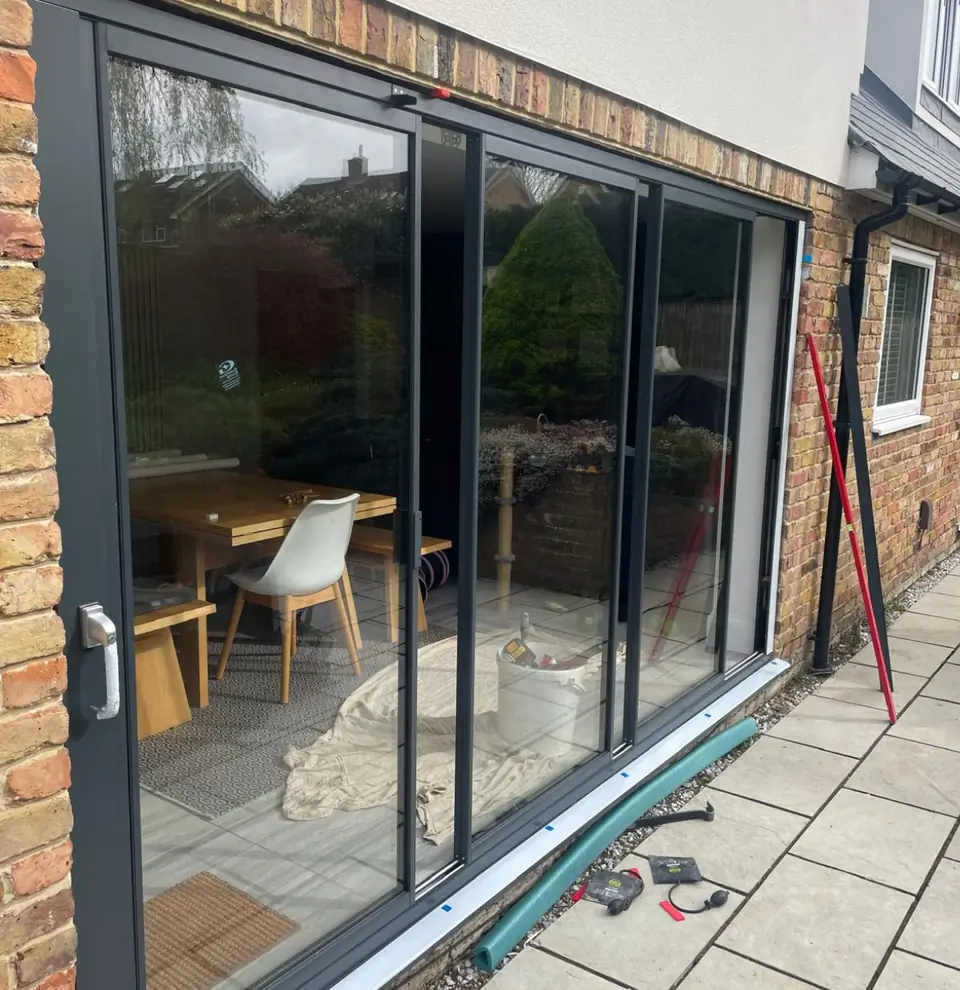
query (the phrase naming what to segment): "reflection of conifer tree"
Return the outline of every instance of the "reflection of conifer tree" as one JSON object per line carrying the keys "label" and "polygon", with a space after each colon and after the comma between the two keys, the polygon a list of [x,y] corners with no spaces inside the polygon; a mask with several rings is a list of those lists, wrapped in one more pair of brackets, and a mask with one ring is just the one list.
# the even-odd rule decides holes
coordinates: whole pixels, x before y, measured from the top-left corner
{"label": "reflection of conifer tree", "polygon": [[594,229],[578,204],[562,197],[546,204],[519,234],[495,274],[483,301],[483,375],[489,400],[511,411],[535,416],[542,412],[559,423],[578,418],[605,418],[620,331],[622,299],[619,278]]}
{"label": "reflection of conifer tree", "polygon": [[142,64],[112,58],[110,63],[111,135],[114,173],[117,178],[133,178],[146,171],[181,168],[190,165],[232,162],[244,165],[255,174],[262,174],[263,164],[253,136],[247,131],[238,95],[231,88],[199,78]]}

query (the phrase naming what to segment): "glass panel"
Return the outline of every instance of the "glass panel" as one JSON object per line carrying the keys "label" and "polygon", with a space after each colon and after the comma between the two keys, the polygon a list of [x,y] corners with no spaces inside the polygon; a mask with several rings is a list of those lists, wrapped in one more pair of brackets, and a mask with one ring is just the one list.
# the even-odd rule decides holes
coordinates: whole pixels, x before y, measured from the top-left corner
{"label": "glass panel", "polygon": [[476,650],[476,711],[473,794],[474,826],[479,831],[603,748],[603,675],[608,649],[617,427],[619,417],[624,294],[631,237],[632,194],[530,165],[489,157],[485,185]]}
{"label": "glass panel", "polygon": [[741,375],[738,359],[742,329],[744,266],[749,230],[740,220],[668,201],[664,209],[647,514],[640,681],[640,722],[652,717],[717,670],[724,613],[722,588],[729,537],[729,495],[734,474],[733,420],[738,406]]}
{"label": "glass panel", "polygon": [[[246,987],[398,889],[397,667],[403,651],[403,572],[395,565],[393,523],[406,463],[409,245],[407,140],[403,136],[157,68],[112,60],[110,85],[133,556],[144,894],[148,945],[160,970],[179,954],[191,924],[213,949],[245,924],[244,950],[232,956],[192,954],[204,972],[214,969],[223,986]],[[266,934],[243,920],[260,904],[274,911]]]}
{"label": "glass panel", "polygon": [[453,861],[454,747],[456,729],[458,568],[456,550],[459,528],[459,476],[461,407],[460,374],[462,352],[466,147],[466,135],[424,123],[422,131],[421,276],[424,289],[421,295],[421,503],[425,553],[421,561],[420,578],[427,624],[418,659],[418,778],[424,822],[417,853],[417,881],[423,882]]}
{"label": "glass panel", "polygon": [[926,301],[928,271],[924,268],[894,260],[891,265],[882,346],[882,356],[876,405],[881,406],[915,399],[917,395],[919,361]]}

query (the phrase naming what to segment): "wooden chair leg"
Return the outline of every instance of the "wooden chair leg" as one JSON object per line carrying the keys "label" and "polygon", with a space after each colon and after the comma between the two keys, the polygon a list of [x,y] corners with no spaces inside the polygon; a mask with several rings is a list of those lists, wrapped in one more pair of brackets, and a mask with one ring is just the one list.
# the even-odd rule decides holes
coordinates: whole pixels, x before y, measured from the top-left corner
{"label": "wooden chair leg", "polygon": [[362,677],[362,671],[352,632],[349,618],[339,583],[334,584],[335,603],[340,624],[345,636],[347,647],[355,673],[358,678]]}
{"label": "wooden chair leg", "polygon": [[395,643],[399,641],[399,565],[394,562],[387,562],[385,570],[385,587],[387,611],[387,623],[390,642]]}
{"label": "wooden chair leg", "polygon": [[293,614],[284,601],[281,616],[282,638],[281,669],[281,702],[285,704],[289,703],[290,692],[292,635]]}
{"label": "wooden chair leg", "polygon": [[347,567],[345,566],[341,579],[342,581],[346,606],[353,631],[354,642],[357,650],[363,650],[363,645],[353,593]]}
{"label": "wooden chair leg", "polygon": [[245,600],[245,593],[243,589],[238,588],[231,617],[225,637],[215,676],[218,681],[223,678],[237,630]]}
{"label": "wooden chair leg", "polygon": [[295,610],[291,613],[291,658],[296,656],[298,648],[298,632],[297,628],[299,619],[299,612]]}
{"label": "wooden chair leg", "polygon": [[423,596],[423,592],[419,585],[419,580],[418,583],[418,631],[423,632],[427,630],[428,625]]}

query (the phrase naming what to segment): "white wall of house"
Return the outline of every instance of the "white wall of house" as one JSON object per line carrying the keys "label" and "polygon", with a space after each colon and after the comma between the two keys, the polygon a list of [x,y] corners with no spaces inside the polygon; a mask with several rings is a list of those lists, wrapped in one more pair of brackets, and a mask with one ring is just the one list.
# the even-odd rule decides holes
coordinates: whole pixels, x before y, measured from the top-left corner
{"label": "white wall of house", "polygon": [[864,60],[869,0],[540,0],[400,0],[401,6],[500,47],[653,108],[708,133],[779,162],[833,182],[842,180],[851,93],[856,90]]}

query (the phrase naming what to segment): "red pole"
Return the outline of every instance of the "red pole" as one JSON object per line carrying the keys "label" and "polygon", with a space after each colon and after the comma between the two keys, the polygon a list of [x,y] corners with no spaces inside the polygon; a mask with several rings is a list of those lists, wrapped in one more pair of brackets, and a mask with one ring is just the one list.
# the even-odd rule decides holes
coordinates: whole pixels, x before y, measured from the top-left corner
{"label": "red pole", "polygon": [[806,340],[813,366],[819,398],[832,458],[834,471],[837,478],[844,516],[846,523],[878,669],[881,688],[884,695],[890,723],[895,725],[897,717],[881,646],[875,615],[869,592],[864,565],[854,526],[854,517],[839,451],[817,347],[813,333],[806,333]]}

